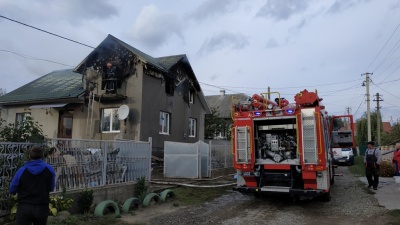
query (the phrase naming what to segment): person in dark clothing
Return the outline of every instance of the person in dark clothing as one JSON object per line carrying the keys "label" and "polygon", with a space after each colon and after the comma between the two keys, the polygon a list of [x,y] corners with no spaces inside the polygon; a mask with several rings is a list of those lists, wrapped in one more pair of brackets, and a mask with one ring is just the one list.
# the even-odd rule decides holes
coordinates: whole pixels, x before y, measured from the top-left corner
{"label": "person in dark clothing", "polygon": [[10,185],[9,193],[14,194],[18,194],[17,198],[18,204],[16,216],[16,223],[19,225],[46,225],[49,212],[49,202],[50,200],[49,193],[55,189],[55,174],[54,170],[50,165],[45,163],[42,159],[44,155],[44,151],[41,147],[35,146],[29,150],[29,155],[30,161],[26,162],[16,173]]}
{"label": "person in dark clothing", "polygon": [[374,187],[372,189],[377,190],[379,182],[379,177],[380,165],[382,161],[382,156],[381,151],[377,148],[375,148],[375,143],[371,141],[367,143],[368,148],[365,153],[364,162],[366,169],[366,177],[368,181],[368,188]]}

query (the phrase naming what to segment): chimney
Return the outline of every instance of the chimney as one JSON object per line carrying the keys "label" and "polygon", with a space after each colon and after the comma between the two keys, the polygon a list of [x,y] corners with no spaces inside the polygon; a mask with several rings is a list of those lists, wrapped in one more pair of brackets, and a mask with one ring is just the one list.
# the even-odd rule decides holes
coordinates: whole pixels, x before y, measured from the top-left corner
{"label": "chimney", "polygon": [[225,90],[220,90],[220,96],[223,97],[225,96]]}

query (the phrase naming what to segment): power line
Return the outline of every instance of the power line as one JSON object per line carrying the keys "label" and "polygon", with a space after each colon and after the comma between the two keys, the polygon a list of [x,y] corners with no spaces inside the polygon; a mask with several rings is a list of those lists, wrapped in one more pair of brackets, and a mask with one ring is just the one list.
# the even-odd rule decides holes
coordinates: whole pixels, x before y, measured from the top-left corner
{"label": "power line", "polygon": [[32,28],[40,31],[57,37],[73,42],[90,48],[95,49],[95,47],[90,46],[86,44],[73,40],[69,38],[64,37],[60,35],[55,34],[45,30],[29,25],[25,23],[20,22],[4,16],[2,15],[0,15],[0,17],[16,23]]}
{"label": "power line", "polygon": [[400,97],[396,96],[389,92],[380,87],[372,82],[372,84],[373,84],[378,88],[390,95],[400,100]]}
{"label": "power line", "polygon": [[[354,80],[345,81],[341,82],[331,83],[315,85],[308,85],[311,86],[316,87],[323,86],[327,86],[337,84],[349,83],[350,82],[357,81],[360,79],[356,79]],[[255,89],[257,90],[262,89],[260,90],[265,90],[266,88],[251,87],[237,86],[221,86],[219,87],[236,88],[251,89]],[[271,89],[289,89],[300,88],[304,88],[304,86],[295,86],[293,87],[271,87]]]}
{"label": "power line", "polygon": [[44,61],[52,63],[61,65],[71,67],[75,67],[67,64],[66,64],[50,60],[46,59],[38,58],[34,57],[21,54],[11,51],[2,49],[0,49],[0,51],[4,52],[11,53],[24,58],[27,59],[42,61]]}
{"label": "power line", "polygon": [[367,67],[364,71],[367,71],[370,66],[372,65],[383,50],[391,39],[397,30],[400,26],[400,22],[398,25],[392,33],[390,37],[388,39],[384,45],[375,57]]}
{"label": "power line", "polygon": [[366,96],[364,96],[364,97],[360,103],[355,113],[353,114],[356,115],[361,106],[361,105],[365,99]]}

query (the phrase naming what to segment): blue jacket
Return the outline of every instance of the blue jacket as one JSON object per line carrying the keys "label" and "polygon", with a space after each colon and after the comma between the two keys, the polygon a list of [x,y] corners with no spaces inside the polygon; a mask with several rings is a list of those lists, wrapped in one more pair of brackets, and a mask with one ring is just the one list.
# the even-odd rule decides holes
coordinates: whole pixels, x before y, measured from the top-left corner
{"label": "blue jacket", "polygon": [[[44,189],[43,192],[50,193],[48,192],[54,191],[55,185],[55,174],[54,170],[51,165],[47,164],[43,160],[40,159],[36,160],[32,160],[25,163],[23,167],[20,168],[16,173],[10,185],[9,191],[12,195],[17,193],[19,194],[23,194],[19,192],[24,192],[25,195],[30,195],[33,193],[25,193],[31,191],[25,186],[31,186],[36,182],[34,181],[39,181],[40,175],[46,176],[46,180],[51,181],[46,183],[40,184],[40,187]],[[47,169],[49,171],[44,171]],[[20,199],[20,196],[17,197]],[[41,173],[44,172],[46,173]]]}

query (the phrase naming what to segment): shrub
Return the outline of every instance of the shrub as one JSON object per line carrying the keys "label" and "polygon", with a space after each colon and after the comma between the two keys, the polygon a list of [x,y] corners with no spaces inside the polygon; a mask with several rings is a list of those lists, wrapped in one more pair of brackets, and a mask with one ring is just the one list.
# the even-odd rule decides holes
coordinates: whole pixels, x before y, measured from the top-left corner
{"label": "shrub", "polygon": [[389,162],[383,161],[380,166],[380,176],[385,177],[390,177],[394,176],[395,172],[395,168],[391,162]]}
{"label": "shrub", "polygon": [[142,177],[138,179],[136,184],[135,185],[135,189],[134,193],[135,197],[137,197],[142,203],[147,193],[148,187],[147,188],[145,177]]}
{"label": "shrub", "polygon": [[66,189],[64,185],[63,190],[61,196],[51,196],[50,199],[49,207],[53,216],[56,216],[57,212],[65,211],[69,209],[71,206],[74,200],[66,195]]}
{"label": "shrub", "polygon": [[78,205],[80,212],[84,213],[88,213],[89,212],[93,202],[93,190],[88,190],[86,187],[86,190],[82,190],[79,194],[78,199]]}

